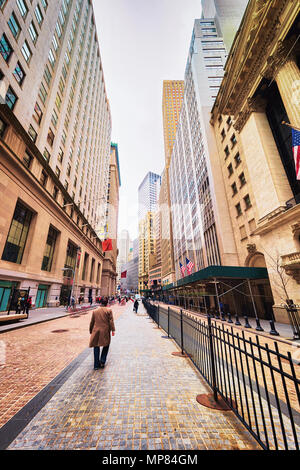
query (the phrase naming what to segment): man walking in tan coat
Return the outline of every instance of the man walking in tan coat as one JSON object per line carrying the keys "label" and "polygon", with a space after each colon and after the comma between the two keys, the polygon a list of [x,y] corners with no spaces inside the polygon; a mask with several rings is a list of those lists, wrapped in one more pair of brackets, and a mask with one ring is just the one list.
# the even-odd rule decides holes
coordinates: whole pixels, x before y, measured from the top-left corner
{"label": "man walking in tan coat", "polygon": [[[115,333],[115,327],[114,323],[112,310],[107,308],[108,299],[103,299],[102,303],[103,307],[100,307],[93,311],[89,329],[91,335],[90,339],[89,346],[94,348],[94,369],[103,368],[105,365],[110,343],[111,339],[110,331],[114,337]],[[101,358],[99,358],[100,354],[100,346],[104,347],[102,349]]]}

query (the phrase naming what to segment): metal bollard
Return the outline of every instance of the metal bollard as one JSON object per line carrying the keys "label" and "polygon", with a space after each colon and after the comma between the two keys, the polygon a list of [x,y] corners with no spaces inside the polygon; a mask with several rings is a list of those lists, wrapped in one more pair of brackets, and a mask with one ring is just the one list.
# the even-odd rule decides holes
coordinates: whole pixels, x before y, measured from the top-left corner
{"label": "metal bollard", "polygon": [[269,321],[271,329],[269,333],[269,334],[277,336],[279,336],[279,334],[276,329],[275,326],[274,321],[272,320]]}
{"label": "metal bollard", "polygon": [[229,323],[233,323],[233,322],[231,318],[231,314],[230,313],[226,314],[228,315],[228,319],[227,322]]}
{"label": "metal bollard", "polygon": [[236,318],[235,325],[240,326],[241,326],[241,324],[239,320],[238,314],[236,314],[235,317]]}
{"label": "metal bollard", "polygon": [[248,320],[248,317],[246,316],[244,316],[245,320],[245,328],[252,328]]}
{"label": "metal bollard", "polygon": [[259,318],[256,318],[256,323],[257,325],[256,330],[259,331],[264,331],[264,330],[261,326]]}

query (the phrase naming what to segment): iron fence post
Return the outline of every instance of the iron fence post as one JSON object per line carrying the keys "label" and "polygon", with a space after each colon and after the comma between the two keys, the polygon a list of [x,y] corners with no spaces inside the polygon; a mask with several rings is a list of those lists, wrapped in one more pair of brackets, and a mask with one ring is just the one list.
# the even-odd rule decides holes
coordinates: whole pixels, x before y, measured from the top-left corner
{"label": "iron fence post", "polygon": [[300,320],[297,308],[292,299],[287,299],[286,302],[287,303],[285,307],[287,311],[292,328],[293,332],[293,340],[297,340],[300,339]]}
{"label": "iron fence post", "polygon": [[212,387],[213,391],[214,399],[217,403],[218,399],[218,396],[216,382],[216,377],[215,360],[214,356],[213,339],[212,329],[211,318],[209,314],[207,318],[208,320],[208,329],[209,339],[210,351],[211,363],[212,383]]}
{"label": "iron fence post", "polygon": [[170,308],[168,305],[168,339],[169,337],[169,331],[170,327],[169,329],[170,325]]}
{"label": "iron fence post", "polygon": [[180,313],[180,318],[181,334],[181,350],[182,354],[184,354],[183,345],[183,312],[181,308]]}

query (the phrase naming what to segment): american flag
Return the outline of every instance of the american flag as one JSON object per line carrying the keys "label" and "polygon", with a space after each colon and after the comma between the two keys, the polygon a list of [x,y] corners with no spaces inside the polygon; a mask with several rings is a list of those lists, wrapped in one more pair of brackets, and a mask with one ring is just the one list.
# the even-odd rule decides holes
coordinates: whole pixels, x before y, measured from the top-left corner
{"label": "american flag", "polygon": [[296,179],[299,180],[300,180],[300,131],[296,130],[297,129],[292,129],[292,144],[294,157],[296,173]]}
{"label": "american flag", "polygon": [[186,259],[187,270],[188,274],[191,274],[192,270],[194,266],[194,263],[187,258]]}
{"label": "american flag", "polygon": [[180,268],[182,276],[184,276],[185,270],[186,270],[185,265],[184,267],[180,261],[179,265],[180,263]]}

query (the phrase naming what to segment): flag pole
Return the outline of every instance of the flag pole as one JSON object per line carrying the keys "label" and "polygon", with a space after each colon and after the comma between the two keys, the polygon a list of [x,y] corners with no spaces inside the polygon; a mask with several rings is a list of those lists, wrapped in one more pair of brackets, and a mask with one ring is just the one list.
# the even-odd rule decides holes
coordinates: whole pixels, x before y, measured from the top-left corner
{"label": "flag pole", "polygon": [[286,121],[282,121],[282,124],[286,125],[300,132],[300,128],[299,128],[295,126],[285,122]]}

